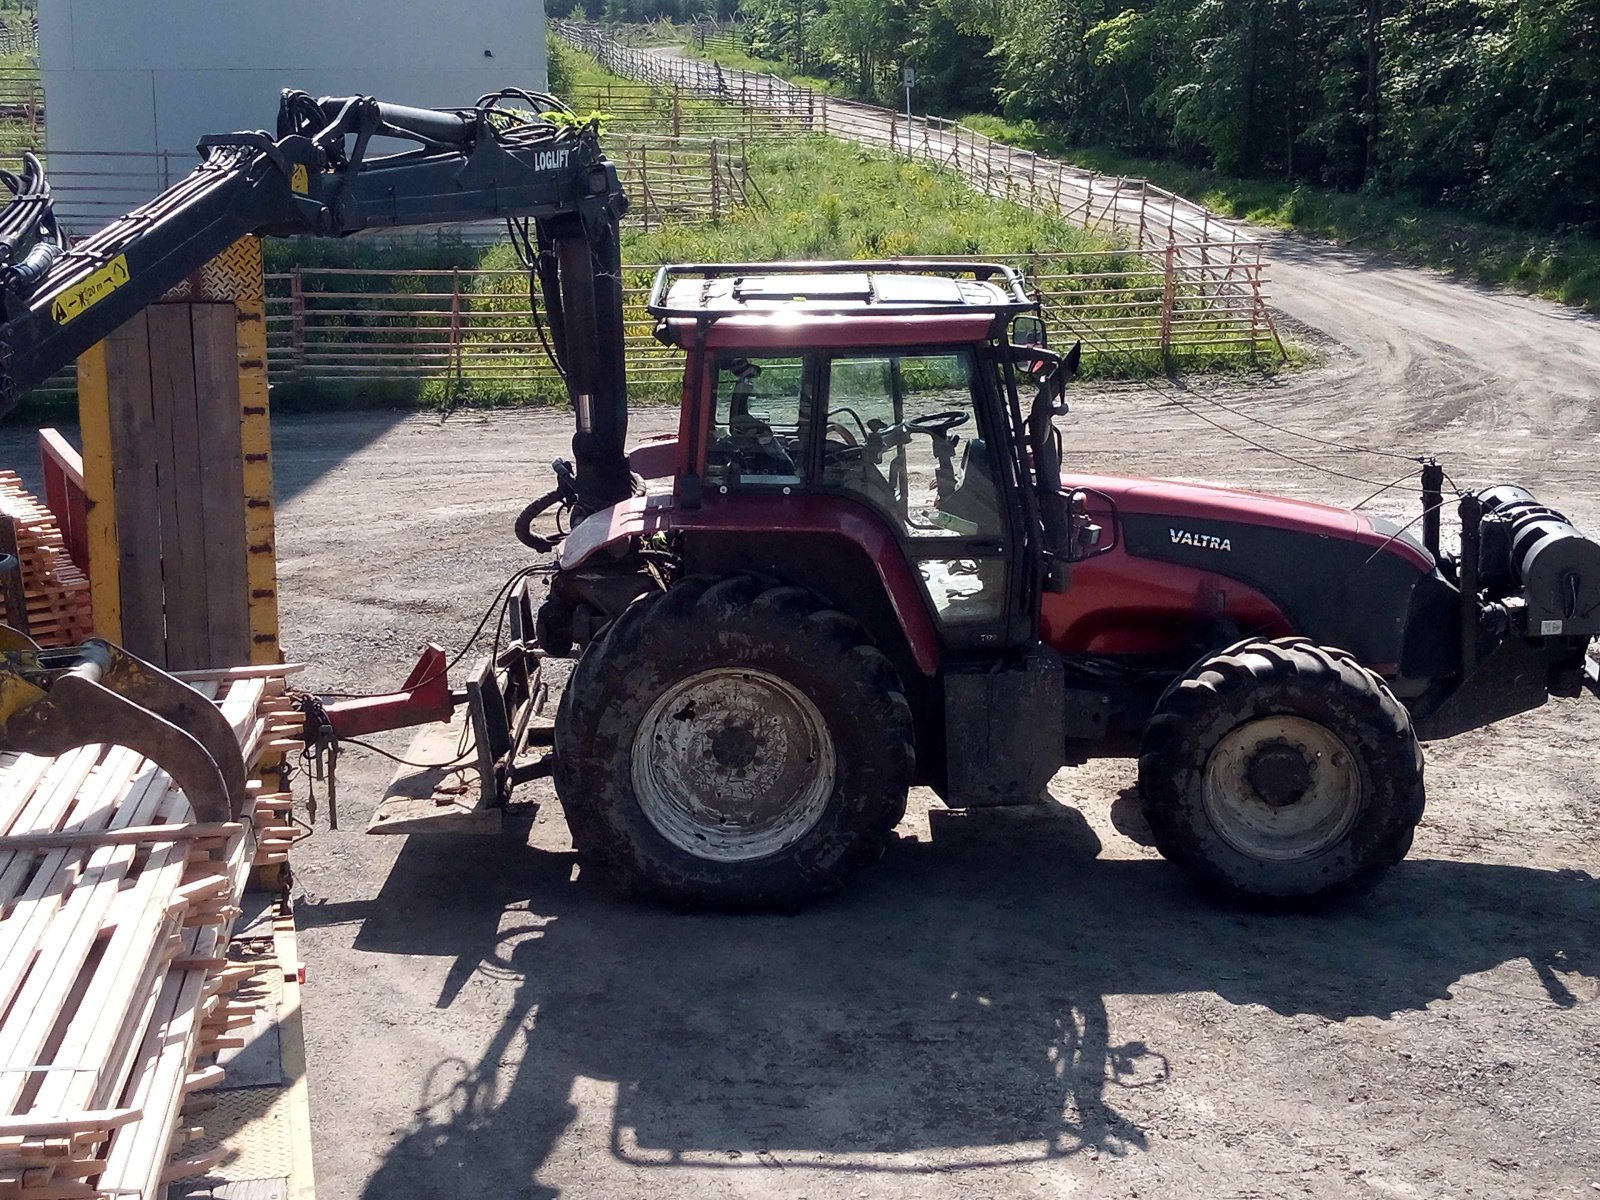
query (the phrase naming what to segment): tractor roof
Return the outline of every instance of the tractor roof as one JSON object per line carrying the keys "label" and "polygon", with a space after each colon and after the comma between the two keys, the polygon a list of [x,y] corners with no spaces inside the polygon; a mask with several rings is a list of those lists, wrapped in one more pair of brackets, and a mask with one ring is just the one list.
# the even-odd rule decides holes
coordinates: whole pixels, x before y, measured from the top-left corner
{"label": "tractor roof", "polygon": [[1015,269],[998,264],[925,260],[691,265],[663,266],[657,277],[647,308],[659,321],[658,336],[669,343],[687,347],[701,333],[710,348],[791,349],[819,346],[903,345],[982,341],[1001,332],[1011,317],[1035,309]]}

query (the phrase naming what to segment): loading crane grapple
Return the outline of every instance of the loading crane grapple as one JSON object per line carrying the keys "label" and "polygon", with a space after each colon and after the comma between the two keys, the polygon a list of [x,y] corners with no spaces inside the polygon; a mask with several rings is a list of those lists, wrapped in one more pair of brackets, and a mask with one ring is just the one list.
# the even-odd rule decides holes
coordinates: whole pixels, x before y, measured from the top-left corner
{"label": "loading crane grapple", "polygon": [[[628,205],[592,124],[539,115],[553,99],[507,91],[455,112],[285,95],[277,132],[206,138],[203,165],[185,182],[70,250],[56,231],[42,171],[6,177],[16,198],[0,219],[0,379],[6,406],[243,234],[343,236],[369,229],[504,217],[525,257],[576,418],[572,462],[515,523],[519,541],[553,557],[537,597],[525,571],[510,592],[497,649],[455,693],[435,648],[394,696],[306,705],[306,742],[335,750],[340,737],[465,714],[472,763],[478,796],[442,806],[423,771],[376,825],[407,833],[442,824],[404,814],[499,818],[520,783],[550,774],[583,861],[620,889],[685,905],[785,908],[837,887],[880,855],[917,784],[955,808],[1034,802],[1060,768],[1111,755],[1137,759],[1140,798],[1159,849],[1209,891],[1267,906],[1303,906],[1360,891],[1405,857],[1424,806],[1422,744],[1600,688],[1589,648],[1600,631],[1600,546],[1524,490],[1504,484],[1459,494],[1460,550],[1444,545],[1445,473],[1421,454],[1421,513],[1405,527],[1343,509],[1219,488],[1063,470],[1066,400],[1079,349],[1052,351],[1037,302],[1008,265],[935,260],[665,266],[647,303],[660,340],[685,354],[679,432],[629,452],[617,227]],[[0,747],[25,750],[49,732],[43,698],[114,673],[10,643],[0,682]],[[543,721],[548,657],[577,657],[551,723]],[[571,532],[540,532],[545,513],[559,505]],[[143,719],[132,705],[106,705],[107,721]],[[397,138],[410,148],[372,158],[371,145]]]}

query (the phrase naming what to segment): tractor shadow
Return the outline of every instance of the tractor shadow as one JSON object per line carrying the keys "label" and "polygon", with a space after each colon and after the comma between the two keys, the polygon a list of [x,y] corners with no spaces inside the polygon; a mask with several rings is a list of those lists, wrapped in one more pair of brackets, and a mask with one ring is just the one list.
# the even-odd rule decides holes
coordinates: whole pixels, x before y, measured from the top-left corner
{"label": "tractor shadow", "polygon": [[556,1196],[554,1189],[523,1190],[577,1116],[574,1087],[615,1090],[608,1153],[635,1168],[686,1165],[762,1171],[803,1156],[808,1167],[875,1173],[920,1170],[896,1155],[965,1147],[961,1167],[1019,1163],[1079,1154],[1123,1155],[1146,1150],[1146,1133],[1119,1110],[1128,1089],[1162,1087],[1169,1071],[1163,1049],[1109,1023],[1106,996],[1205,992],[1286,1014],[1387,1017],[1444,998],[1461,977],[1522,957],[1533,963],[1555,1005],[1576,1004],[1560,975],[1600,975],[1600,889],[1587,874],[1426,860],[1403,863],[1374,895],[1327,916],[1274,916],[1219,910],[1196,899],[1173,869],[1158,861],[1097,861],[1098,839],[1078,813],[1050,805],[1031,814],[934,814],[931,841],[902,841],[846,895],[793,916],[685,916],[616,901],[573,875],[573,857],[517,847],[412,838],[378,898],[304,921],[362,919],[355,948],[377,953],[458,954],[438,1004],[442,1010],[477,971],[515,978],[515,998],[477,1065],[446,1059],[430,1071],[415,1118],[365,1189],[370,1200],[462,1194],[494,1181],[518,1181],[518,1195]]}

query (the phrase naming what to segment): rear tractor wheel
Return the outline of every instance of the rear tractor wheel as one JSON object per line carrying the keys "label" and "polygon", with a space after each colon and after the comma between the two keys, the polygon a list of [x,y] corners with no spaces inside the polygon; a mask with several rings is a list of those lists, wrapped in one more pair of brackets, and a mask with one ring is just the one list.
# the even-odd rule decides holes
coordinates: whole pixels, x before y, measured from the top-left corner
{"label": "rear tractor wheel", "polygon": [[798,587],[767,587],[750,576],[689,580],[634,604],[585,652],[567,685],[557,718],[556,786],[582,860],[624,891],[687,906],[722,908],[786,907],[840,887],[851,874],[880,856],[893,828],[903,816],[912,767],[912,719],[895,670],[854,621]]}
{"label": "rear tractor wheel", "polygon": [[1380,679],[1343,651],[1315,645],[1304,638],[1244,642],[1205,661],[1166,691],[1146,731],[1140,757],[1140,791],[1148,821],[1162,855],[1186,868],[1206,890],[1265,906],[1305,907],[1360,891],[1406,855],[1424,808],[1423,758],[1407,712]]}

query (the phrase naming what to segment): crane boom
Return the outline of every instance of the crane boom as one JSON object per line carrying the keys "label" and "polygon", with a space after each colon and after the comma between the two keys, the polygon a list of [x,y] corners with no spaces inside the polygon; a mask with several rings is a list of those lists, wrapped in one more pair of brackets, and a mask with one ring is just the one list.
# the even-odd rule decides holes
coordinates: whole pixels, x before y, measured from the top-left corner
{"label": "crane boom", "polygon": [[[276,134],[249,132],[209,136],[199,142],[203,162],[183,181],[69,249],[57,228],[45,173],[30,155],[22,174],[0,173],[15,196],[0,217],[0,416],[14,408],[19,399],[245,235],[343,237],[373,229],[507,219],[525,256],[549,320],[553,354],[566,379],[578,426],[573,440],[578,507],[595,512],[632,494],[625,452],[627,406],[618,226],[629,205],[614,168],[601,149],[596,123],[575,121],[553,97],[507,89],[460,111],[411,108],[359,97],[317,99],[299,90],[283,93]],[[400,151],[369,158],[373,140],[410,142]]]}

